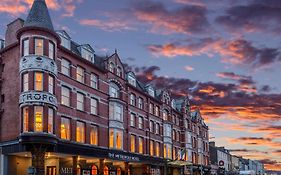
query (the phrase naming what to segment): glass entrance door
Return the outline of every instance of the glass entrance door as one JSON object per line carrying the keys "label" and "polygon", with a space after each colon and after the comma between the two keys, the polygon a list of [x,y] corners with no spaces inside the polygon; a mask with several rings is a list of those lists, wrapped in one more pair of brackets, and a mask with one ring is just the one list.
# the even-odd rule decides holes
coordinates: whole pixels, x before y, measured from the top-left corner
{"label": "glass entrance door", "polygon": [[56,172],[56,167],[54,166],[47,166],[47,175],[57,175]]}

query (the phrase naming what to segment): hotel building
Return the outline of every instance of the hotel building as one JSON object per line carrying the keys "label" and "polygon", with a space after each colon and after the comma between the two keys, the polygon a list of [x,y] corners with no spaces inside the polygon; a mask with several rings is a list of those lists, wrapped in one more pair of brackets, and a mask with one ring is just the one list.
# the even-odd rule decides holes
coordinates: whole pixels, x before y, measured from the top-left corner
{"label": "hotel building", "polygon": [[102,175],[138,175],[149,174],[153,175],[206,174],[210,172],[209,159],[209,151],[208,128],[204,122],[199,110],[191,111],[188,97],[174,98],[168,89],[156,89],[151,85],[139,82],[133,72],[126,72],[117,51],[110,56],[98,56],[89,44],[78,44],[64,31],[55,31],[46,4],[44,0],[35,0],[26,20],[18,19],[7,25],[5,40],[0,40],[0,89],[1,95],[0,102],[0,175],[25,175],[29,172],[36,171],[36,175]]}

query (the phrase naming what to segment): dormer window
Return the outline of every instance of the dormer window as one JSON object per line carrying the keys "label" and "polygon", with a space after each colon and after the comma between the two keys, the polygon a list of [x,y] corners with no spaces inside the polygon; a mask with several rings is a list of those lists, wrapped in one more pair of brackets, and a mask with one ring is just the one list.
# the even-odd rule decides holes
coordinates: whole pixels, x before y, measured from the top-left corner
{"label": "dormer window", "polygon": [[155,96],[155,93],[153,88],[151,87],[149,87],[148,90],[148,94],[153,97]]}
{"label": "dormer window", "polygon": [[84,45],[82,46],[81,47],[81,56],[84,58],[89,61],[94,62],[94,54],[93,49],[90,49],[92,48],[88,45]]}
{"label": "dormer window", "polygon": [[114,65],[111,61],[111,63],[109,63],[109,67],[108,68],[110,72],[114,73]]}
{"label": "dormer window", "polygon": [[122,77],[122,69],[119,67],[117,67],[117,76]]}
{"label": "dormer window", "polygon": [[129,84],[134,85],[132,86],[136,86],[136,80],[134,76],[133,74],[132,76],[131,72],[129,75],[128,73],[128,80]]}
{"label": "dormer window", "polygon": [[173,109],[176,109],[176,104],[174,98],[171,102],[171,105]]}
{"label": "dormer window", "polygon": [[60,31],[56,32],[58,33],[61,39],[61,46],[62,46],[70,50],[71,46],[70,48],[71,44],[71,39],[69,35],[64,31]]}

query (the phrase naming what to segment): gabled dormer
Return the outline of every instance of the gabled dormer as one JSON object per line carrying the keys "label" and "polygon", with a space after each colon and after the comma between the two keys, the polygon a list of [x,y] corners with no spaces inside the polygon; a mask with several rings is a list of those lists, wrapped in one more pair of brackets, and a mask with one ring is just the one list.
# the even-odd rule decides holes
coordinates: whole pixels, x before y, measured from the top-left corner
{"label": "gabled dormer", "polygon": [[92,45],[87,44],[84,44],[79,46],[78,45],[78,49],[81,55],[81,57],[85,58],[85,59],[94,63],[94,55],[95,51],[94,50],[91,46]]}
{"label": "gabled dormer", "polygon": [[152,84],[151,86],[150,84],[146,86],[145,89],[146,91],[150,96],[155,97],[155,91],[153,87],[152,88]]}
{"label": "gabled dormer", "polygon": [[131,85],[136,87],[136,78],[134,73],[132,72],[128,72],[127,75],[127,80],[130,85],[131,83]]}
{"label": "gabled dormer", "polygon": [[120,58],[117,52],[117,50],[115,50],[115,53],[107,58],[106,63],[108,71],[112,73],[117,75],[119,77],[123,78],[124,76],[124,68]]}
{"label": "gabled dormer", "polygon": [[163,90],[161,94],[162,94],[161,97],[161,101],[165,104],[169,105],[170,103],[171,97],[170,99],[170,94],[167,90]]}
{"label": "gabled dormer", "polygon": [[67,33],[67,32],[63,30],[60,30],[55,32],[60,36],[61,40],[61,46],[62,46],[70,50],[71,48],[71,38]]}

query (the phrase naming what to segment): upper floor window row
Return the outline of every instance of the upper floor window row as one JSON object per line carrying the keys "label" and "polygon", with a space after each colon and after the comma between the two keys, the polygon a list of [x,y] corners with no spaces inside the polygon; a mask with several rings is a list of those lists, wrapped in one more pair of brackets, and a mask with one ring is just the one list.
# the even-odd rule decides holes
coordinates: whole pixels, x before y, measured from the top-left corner
{"label": "upper floor window row", "polygon": [[[44,82],[44,73],[42,72],[34,72],[34,81],[30,80],[29,75],[29,73],[24,73],[22,76],[22,92],[26,92],[30,90],[41,91],[45,90],[44,89],[43,82]],[[48,74],[48,79],[45,80],[48,84],[48,90],[46,89],[49,93],[54,94],[55,86],[55,78],[53,76],[49,75]],[[32,88],[30,87],[30,83],[34,83],[34,88]]]}
{"label": "upper floor window row", "polygon": [[[44,55],[50,57],[48,58],[54,59],[55,57],[55,45],[52,41],[48,40],[46,41],[45,39],[39,38],[34,38],[34,40],[32,40],[28,38],[27,38],[22,41],[22,56],[26,56],[34,53],[35,55],[42,56]],[[34,42],[34,48],[31,48],[29,47],[33,45],[29,42]],[[48,50],[47,52],[45,51]],[[45,49],[46,48],[48,49]]]}
{"label": "upper floor window row", "polygon": [[[112,62],[111,61],[108,65],[108,70],[112,73],[116,73],[117,76],[122,77],[123,77],[123,68],[122,70],[121,66],[116,65]],[[115,70],[116,68],[116,72]]]}

